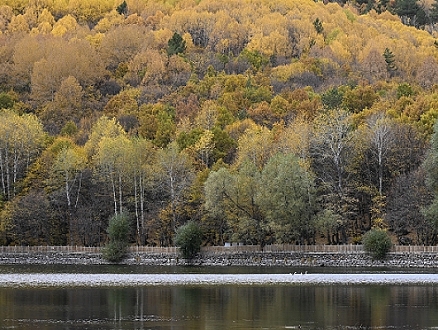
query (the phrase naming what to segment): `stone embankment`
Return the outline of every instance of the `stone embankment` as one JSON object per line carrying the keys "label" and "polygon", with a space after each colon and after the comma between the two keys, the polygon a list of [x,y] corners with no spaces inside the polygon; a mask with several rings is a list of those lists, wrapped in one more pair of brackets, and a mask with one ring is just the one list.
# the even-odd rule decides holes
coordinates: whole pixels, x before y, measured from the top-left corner
{"label": "stone embankment", "polygon": [[[171,266],[180,265],[219,266],[256,266],[271,267],[275,266],[302,267],[389,267],[412,268],[429,268],[438,267],[438,253],[431,252],[415,253],[401,253],[393,252],[389,253],[386,259],[382,261],[373,260],[370,256],[362,252],[351,253],[347,252],[264,252],[214,253],[203,252],[190,262],[180,258],[177,252],[153,253],[130,251],[127,257],[121,264],[132,265]],[[34,251],[30,252],[0,252],[0,264],[48,264],[99,265],[109,263],[103,259],[101,253],[91,252],[67,252]]]}
{"label": "stone embankment", "polygon": [[357,253],[353,254],[343,253],[310,253],[267,253],[254,254],[250,256],[246,255],[218,256],[211,257],[203,256],[204,257],[193,261],[205,265],[237,265],[242,266],[246,265],[253,266],[283,266],[306,267],[391,267],[414,268],[426,268],[438,267],[438,254],[427,253],[421,254],[406,254],[390,253],[385,260],[374,260],[368,255],[364,253]]}

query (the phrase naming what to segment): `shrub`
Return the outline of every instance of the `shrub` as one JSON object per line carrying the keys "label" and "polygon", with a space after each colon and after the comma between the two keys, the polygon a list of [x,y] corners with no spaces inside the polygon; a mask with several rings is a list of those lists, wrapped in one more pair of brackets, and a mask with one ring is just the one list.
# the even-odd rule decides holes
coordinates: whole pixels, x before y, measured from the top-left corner
{"label": "shrub", "polygon": [[364,235],[362,240],[364,248],[367,253],[371,254],[374,259],[384,259],[390,250],[392,246],[391,240],[388,234],[385,230],[377,228],[373,228]]}
{"label": "shrub", "polygon": [[125,257],[128,245],[129,223],[127,215],[122,213],[114,216],[110,219],[107,231],[108,232],[109,242],[105,246],[103,250],[103,257],[107,260],[111,262],[119,262]]}
{"label": "shrub", "polygon": [[192,259],[200,250],[201,245],[202,241],[202,234],[201,230],[197,224],[193,221],[189,221],[184,225],[178,228],[176,235],[175,243],[180,249],[183,258],[188,259]]}

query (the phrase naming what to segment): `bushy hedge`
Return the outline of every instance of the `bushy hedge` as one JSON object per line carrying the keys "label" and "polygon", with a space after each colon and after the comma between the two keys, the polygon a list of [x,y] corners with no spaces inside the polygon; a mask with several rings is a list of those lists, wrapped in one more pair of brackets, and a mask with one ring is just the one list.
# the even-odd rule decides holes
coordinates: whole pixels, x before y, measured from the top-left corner
{"label": "bushy hedge", "polygon": [[111,262],[118,262],[122,260],[125,256],[127,251],[129,230],[129,223],[127,215],[123,214],[114,215],[109,221],[109,225],[107,230],[108,234],[109,242],[105,246],[103,250],[103,257],[107,260]]}
{"label": "bushy hedge", "polygon": [[194,221],[189,221],[178,229],[176,235],[175,243],[180,249],[181,254],[183,258],[187,259],[191,259],[196,256],[196,255],[200,250],[201,245],[202,241],[202,232],[198,225]]}
{"label": "bushy hedge", "polygon": [[362,241],[364,248],[367,253],[371,254],[374,259],[380,260],[385,258],[387,254],[390,250],[392,246],[391,240],[388,234],[385,230],[377,228],[373,228],[364,235]]}

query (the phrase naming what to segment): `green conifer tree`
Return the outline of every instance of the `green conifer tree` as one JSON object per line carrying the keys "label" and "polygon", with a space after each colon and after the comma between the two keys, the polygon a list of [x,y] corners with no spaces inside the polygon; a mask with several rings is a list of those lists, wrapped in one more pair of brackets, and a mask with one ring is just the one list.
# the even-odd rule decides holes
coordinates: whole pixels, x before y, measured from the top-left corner
{"label": "green conifer tree", "polygon": [[323,24],[322,26],[322,21],[318,18],[316,18],[314,22],[313,20],[313,24],[317,33],[319,34],[323,33],[324,29]]}
{"label": "green conifer tree", "polygon": [[117,12],[121,15],[126,15],[128,10],[127,4],[126,1],[123,1],[116,9]]}
{"label": "green conifer tree", "polygon": [[168,43],[167,52],[168,56],[184,53],[186,50],[186,43],[182,36],[176,32],[175,32],[171,39],[169,39]]}
{"label": "green conifer tree", "polygon": [[395,56],[389,48],[385,48],[383,55],[386,63],[386,67],[388,72],[391,77],[393,74],[397,69],[397,67],[395,63]]}

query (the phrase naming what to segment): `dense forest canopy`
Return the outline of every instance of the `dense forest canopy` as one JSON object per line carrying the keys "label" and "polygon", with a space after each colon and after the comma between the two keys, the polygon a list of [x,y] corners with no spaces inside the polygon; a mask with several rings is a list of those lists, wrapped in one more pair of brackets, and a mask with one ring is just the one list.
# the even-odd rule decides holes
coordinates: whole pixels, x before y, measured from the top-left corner
{"label": "dense forest canopy", "polygon": [[0,243],[9,245],[66,244],[101,246],[107,239],[108,220],[114,215],[124,214],[131,220],[130,242],[142,245],[171,246],[178,228],[191,220],[202,229],[204,244],[222,244],[227,240],[262,245],[271,243],[328,244],[359,243],[363,234],[374,227],[386,229],[399,244],[436,244],[438,231],[437,182],[438,129],[434,129],[438,113],[438,2],[405,0],[385,1],[241,0],[162,1],[130,0],[2,0],[0,14]]}

